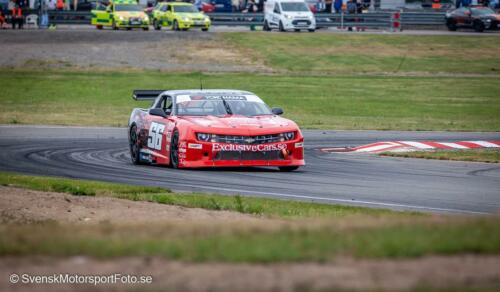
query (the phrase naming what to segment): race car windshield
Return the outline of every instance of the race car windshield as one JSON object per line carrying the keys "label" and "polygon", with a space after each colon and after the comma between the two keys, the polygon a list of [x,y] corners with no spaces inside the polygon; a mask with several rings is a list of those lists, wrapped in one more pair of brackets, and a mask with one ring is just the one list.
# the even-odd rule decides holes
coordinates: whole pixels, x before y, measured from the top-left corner
{"label": "race car windshield", "polygon": [[489,8],[479,8],[481,9],[472,8],[471,10],[473,15],[486,15],[495,14],[495,12]]}
{"label": "race car windshield", "polygon": [[272,112],[266,104],[261,101],[237,100],[228,99],[226,98],[222,99],[201,99],[197,100],[181,101],[177,103],[177,115],[182,116],[222,116],[231,114],[236,115],[252,116],[265,115],[272,115]]}
{"label": "race car windshield", "polygon": [[283,11],[288,12],[308,12],[309,10],[305,3],[301,2],[283,2],[282,4],[281,2],[282,9]]}
{"label": "race car windshield", "polygon": [[142,11],[142,7],[140,5],[122,4],[117,4],[119,5],[115,5],[115,11]]}
{"label": "race car windshield", "polygon": [[178,13],[195,13],[199,12],[195,6],[188,5],[178,6],[174,7],[174,11]]}

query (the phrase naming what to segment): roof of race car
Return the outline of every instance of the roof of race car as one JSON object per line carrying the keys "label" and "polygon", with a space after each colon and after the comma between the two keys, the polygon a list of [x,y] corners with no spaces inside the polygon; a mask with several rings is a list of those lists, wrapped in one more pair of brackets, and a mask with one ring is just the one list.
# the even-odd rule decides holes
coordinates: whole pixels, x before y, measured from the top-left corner
{"label": "roof of race car", "polygon": [[224,89],[202,89],[204,90],[197,89],[193,89],[191,90],[171,90],[165,91],[161,94],[165,94],[173,96],[182,95],[188,95],[186,94],[193,95],[193,94],[200,95],[204,95],[208,94],[212,95],[216,94],[233,95],[255,95],[254,93],[247,91],[238,90]]}
{"label": "roof of race car", "polygon": [[165,5],[170,4],[168,5],[177,6],[190,6],[194,5],[192,3],[180,2],[164,2],[161,4]]}
{"label": "roof of race car", "polygon": [[109,1],[115,4],[137,4],[137,1],[133,0],[112,0],[114,1]]}

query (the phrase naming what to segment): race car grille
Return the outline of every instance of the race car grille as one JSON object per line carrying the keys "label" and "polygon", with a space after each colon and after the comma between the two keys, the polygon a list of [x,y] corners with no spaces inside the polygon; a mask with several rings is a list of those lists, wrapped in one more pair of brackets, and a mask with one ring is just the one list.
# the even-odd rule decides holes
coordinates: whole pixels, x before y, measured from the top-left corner
{"label": "race car grille", "polygon": [[142,23],[142,19],[140,18],[129,18],[129,23],[133,24],[136,23]]}
{"label": "race car grille", "polygon": [[298,20],[293,20],[292,23],[294,25],[309,25],[311,24],[310,20],[300,19]]}
{"label": "race car grille", "polygon": [[279,142],[281,141],[282,137],[280,134],[274,134],[270,135],[250,136],[243,136],[221,135],[217,135],[215,138],[215,142],[223,143],[240,144],[261,144]]}
{"label": "race car grille", "polygon": [[216,153],[214,160],[280,160],[284,159],[283,155],[281,151],[269,151],[263,152],[241,151],[242,152],[234,151],[221,151]]}

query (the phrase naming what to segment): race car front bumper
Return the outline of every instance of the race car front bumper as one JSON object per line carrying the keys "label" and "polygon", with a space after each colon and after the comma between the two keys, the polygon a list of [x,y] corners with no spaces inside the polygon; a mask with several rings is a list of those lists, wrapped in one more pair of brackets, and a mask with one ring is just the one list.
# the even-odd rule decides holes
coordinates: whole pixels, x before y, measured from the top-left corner
{"label": "race car front bumper", "polygon": [[285,30],[290,30],[301,29],[305,30],[316,29],[316,24],[314,20],[308,19],[294,19],[290,20],[284,21],[283,25]]}
{"label": "race car front bumper", "polygon": [[204,167],[230,167],[253,166],[300,166],[305,165],[303,146],[303,139],[300,140],[265,144],[236,144],[190,141],[180,142],[179,147],[179,167],[193,168]]}
{"label": "race car front bumper", "polygon": [[208,29],[210,26],[210,21],[200,20],[183,20],[178,23],[180,29],[187,29],[196,27],[197,28],[203,28]]}
{"label": "race car front bumper", "polygon": [[116,22],[116,26],[119,28],[148,28],[149,26],[149,21],[141,20],[133,20],[128,19],[124,20],[123,20]]}

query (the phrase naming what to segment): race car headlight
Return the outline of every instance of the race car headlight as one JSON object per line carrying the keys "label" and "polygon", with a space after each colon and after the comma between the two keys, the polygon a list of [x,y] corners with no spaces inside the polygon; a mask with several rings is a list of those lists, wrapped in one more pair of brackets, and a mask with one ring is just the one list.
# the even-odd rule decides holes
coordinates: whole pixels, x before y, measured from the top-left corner
{"label": "race car headlight", "polygon": [[292,140],[295,138],[295,133],[293,132],[288,132],[280,134],[280,139],[281,137],[280,141],[282,142]]}
{"label": "race car headlight", "polygon": [[182,17],[182,20],[187,21],[191,20],[188,18],[190,17]]}
{"label": "race car headlight", "polygon": [[146,22],[149,22],[149,20],[148,16],[145,16],[143,20]]}
{"label": "race car headlight", "polygon": [[288,19],[292,19],[293,17],[290,15],[284,14],[284,17]]}
{"label": "race car headlight", "polygon": [[493,21],[490,19],[486,19],[485,21],[489,23],[489,22]]}
{"label": "race car headlight", "polygon": [[205,22],[211,21],[209,20],[211,19],[207,16],[205,16],[205,20],[204,18]]}
{"label": "race car headlight", "polygon": [[203,141],[207,142],[211,140],[211,135],[206,133],[197,133],[197,138],[199,141]]}
{"label": "race car headlight", "polygon": [[123,16],[119,16],[119,20],[121,21],[125,20]]}

